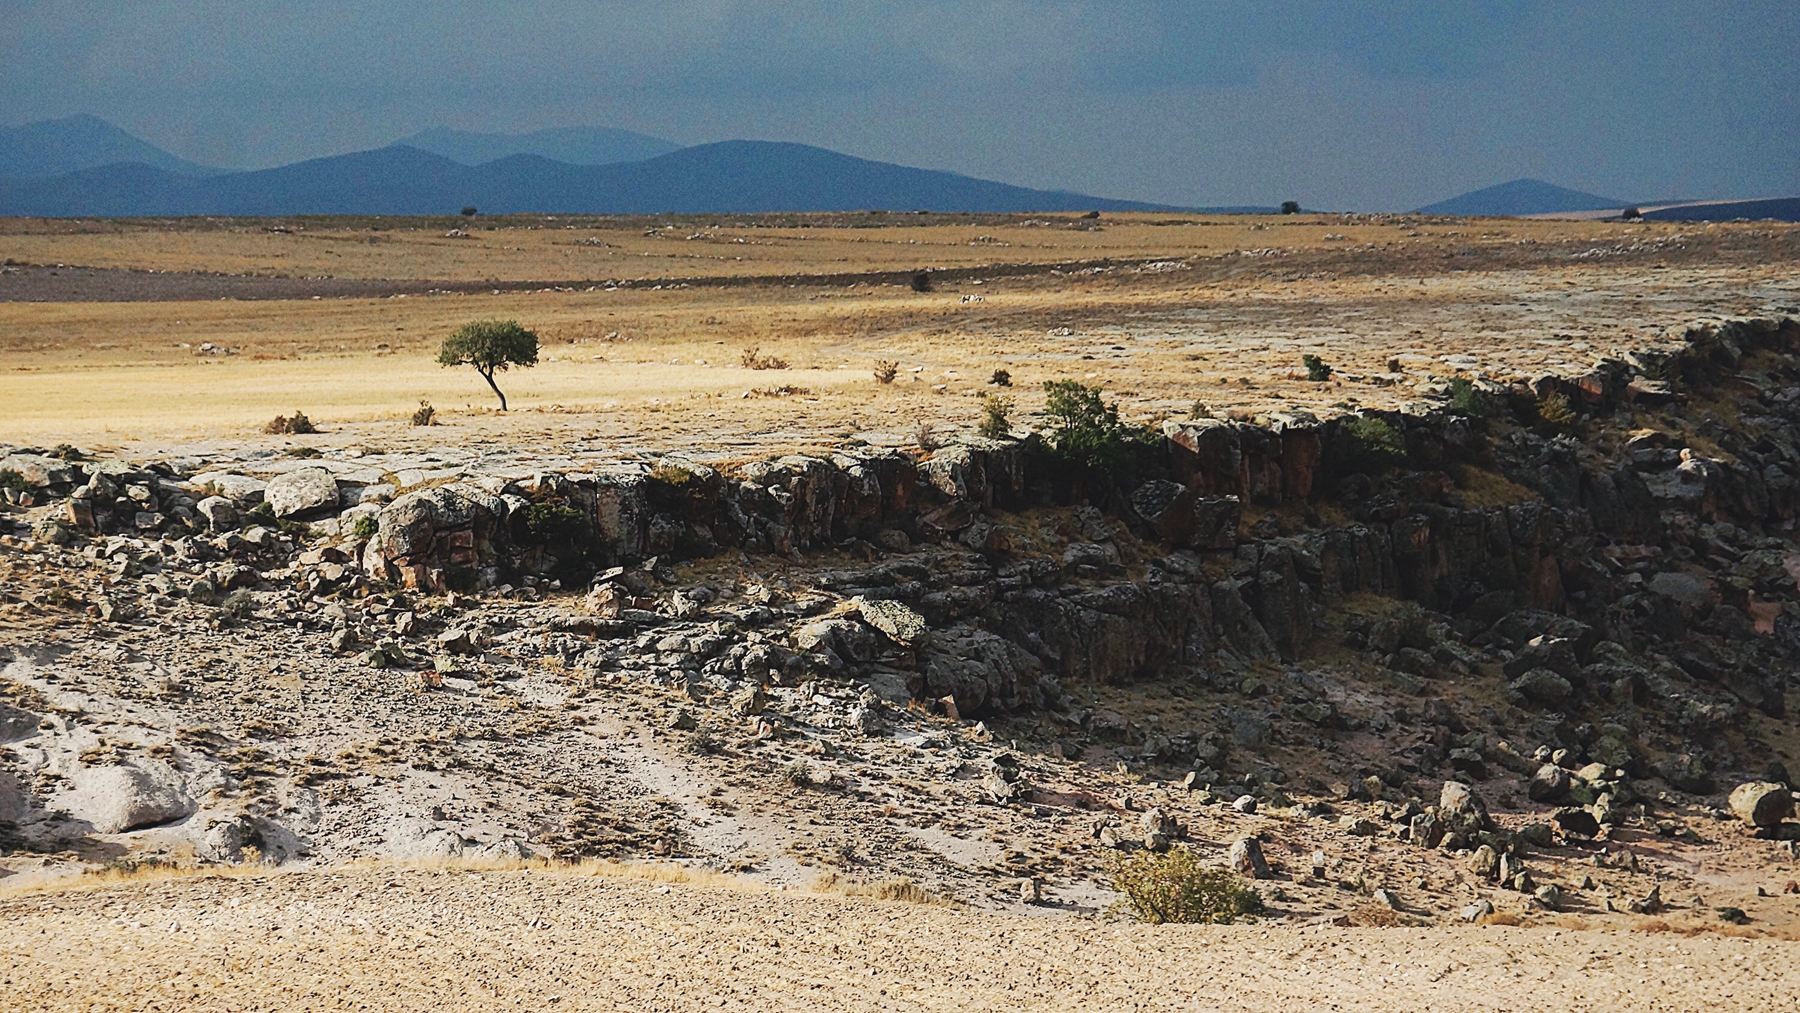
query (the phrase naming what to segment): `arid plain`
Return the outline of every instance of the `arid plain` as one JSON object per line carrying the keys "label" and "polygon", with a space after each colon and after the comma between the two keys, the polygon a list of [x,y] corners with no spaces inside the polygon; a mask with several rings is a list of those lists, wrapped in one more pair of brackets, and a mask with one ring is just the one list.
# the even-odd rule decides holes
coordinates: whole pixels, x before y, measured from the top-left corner
{"label": "arid plain", "polygon": [[[1781,457],[1798,356],[1783,349],[1800,314],[1800,226],[1359,216],[889,215],[0,222],[0,454],[24,468],[0,538],[0,994],[36,1009],[902,1009],[1785,1009],[1800,1003],[1795,823],[1739,818],[1733,785],[1781,781],[1800,744],[1782,667],[1740,678],[1789,648],[1797,551],[1775,471],[1758,501],[1730,477]],[[1219,539],[1167,527],[1142,491],[1029,487],[1036,435],[1054,435],[1042,383],[1075,379],[1180,448],[1228,429],[1243,463],[1264,431],[1325,448],[1272,464],[1276,491],[1201,495],[1233,509]],[[1244,871],[1264,910],[1248,925],[1142,925],[1116,904],[1116,862],[1171,847]],[[406,502],[480,484],[516,518],[490,580],[453,591],[423,562],[468,525],[411,554],[398,548]],[[561,570],[523,532],[529,504],[576,508],[618,545],[606,497],[627,475],[646,506],[634,548]],[[502,373],[507,413],[471,371],[437,366],[438,343],[471,319],[516,319],[542,338],[539,364]],[[807,512],[876,469],[918,476],[918,503],[807,542]],[[1396,420],[1411,442],[1394,464],[1338,468],[1333,418]],[[162,817],[104,822],[97,770],[166,771]],[[1647,491],[1641,521],[1615,520],[1578,475],[1630,472]],[[1509,563],[1463,566],[1447,533],[1498,516]],[[291,476],[324,469],[331,505],[255,514]],[[1398,562],[1357,584],[1333,547],[1355,534]],[[118,485],[114,528],[79,512],[105,473]],[[1011,398],[1009,438],[975,435],[993,397]],[[1152,480],[1189,505],[1210,465]],[[1399,532],[1439,536],[1420,584]],[[298,409],[318,433],[264,432]]]}

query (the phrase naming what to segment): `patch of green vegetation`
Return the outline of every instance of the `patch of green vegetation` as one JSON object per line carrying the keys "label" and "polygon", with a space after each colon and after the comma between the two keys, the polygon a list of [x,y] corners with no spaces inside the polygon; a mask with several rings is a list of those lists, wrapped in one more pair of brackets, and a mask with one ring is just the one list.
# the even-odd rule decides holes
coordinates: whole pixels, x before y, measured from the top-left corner
{"label": "patch of green vegetation", "polygon": [[1320,356],[1311,353],[1302,355],[1302,362],[1306,369],[1308,380],[1314,382],[1324,382],[1330,379],[1334,371],[1332,367],[1324,362]]}
{"label": "patch of green vegetation", "polygon": [[28,492],[33,488],[17,470],[11,469],[0,469],[0,490],[19,492]]}
{"label": "patch of green vegetation", "polygon": [[1537,428],[1547,435],[1563,435],[1572,432],[1578,419],[1572,408],[1568,397],[1561,393],[1551,393],[1537,400],[1535,407],[1537,418]]}
{"label": "patch of green vegetation", "polygon": [[1190,851],[1178,848],[1161,855],[1145,850],[1111,860],[1109,871],[1115,887],[1123,896],[1122,906],[1142,922],[1153,923],[1229,924],[1262,912],[1262,899],[1244,884],[1238,875],[1226,869],[1204,867]]}
{"label": "patch of green vegetation", "polygon": [[1399,431],[1386,421],[1374,416],[1363,416],[1341,421],[1333,435],[1330,448],[1332,461],[1340,474],[1361,473],[1373,475],[1382,473],[1404,462],[1407,456],[1404,441]]}
{"label": "patch of green vegetation", "polygon": [[1120,419],[1117,404],[1103,402],[1100,387],[1090,387],[1073,380],[1045,381],[1046,401],[1045,412],[1050,422],[1048,444],[1057,455],[1074,464],[1109,471],[1126,470],[1140,463],[1150,449],[1160,443],[1160,437],[1150,426],[1131,424]]}
{"label": "patch of green vegetation", "polygon": [[1449,403],[1452,410],[1470,419],[1479,421],[1487,418],[1492,409],[1489,396],[1475,385],[1471,379],[1457,376],[1449,381],[1450,396]]}
{"label": "patch of green vegetation", "polygon": [[367,541],[374,538],[379,530],[379,523],[375,516],[365,514],[357,517],[353,523],[351,533],[354,538]]}
{"label": "patch of green vegetation", "polygon": [[1010,435],[1011,427],[1009,416],[1014,404],[1010,397],[989,394],[983,397],[982,417],[977,429],[981,436],[991,439],[1002,439]]}

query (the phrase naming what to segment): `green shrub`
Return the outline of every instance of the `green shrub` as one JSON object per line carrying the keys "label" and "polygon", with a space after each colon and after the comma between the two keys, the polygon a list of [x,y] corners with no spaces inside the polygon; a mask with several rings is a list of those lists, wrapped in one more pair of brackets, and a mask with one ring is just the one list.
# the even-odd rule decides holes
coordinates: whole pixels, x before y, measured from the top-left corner
{"label": "green shrub", "polygon": [[1008,397],[993,395],[983,397],[983,414],[977,430],[981,436],[991,439],[1002,439],[1008,436],[1011,430],[1009,415],[1013,407],[1013,400]]}
{"label": "green shrub", "polygon": [[1377,417],[1365,416],[1341,421],[1332,442],[1332,460],[1340,474],[1356,473],[1379,474],[1405,461],[1406,451],[1401,434],[1391,425]]}
{"label": "green shrub", "polygon": [[0,490],[4,490],[16,492],[28,492],[33,488],[17,470],[11,469],[0,469]]}
{"label": "green shrub", "polygon": [[1488,395],[1475,386],[1474,382],[1466,378],[1459,377],[1449,380],[1450,399],[1449,404],[1453,410],[1471,419],[1480,420],[1487,418],[1491,409]]}
{"label": "green shrub", "polygon": [[1226,869],[1203,867],[1191,852],[1178,848],[1161,855],[1145,850],[1111,860],[1109,871],[1115,888],[1124,896],[1123,906],[1141,921],[1153,924],[1173,923],[1229,924],[1262,911],[1261,897],[1244,885],[1238,875]]}
{"label": "green shrub", "polygon": [[554,551],[558,547],[565,548],[579,544],[587,538],[590,526],[587,518],[581,511],[565,505],[553,503],[535,503],[528,508],[526,516],[527,527],[536,538]]}
{"label": "green shrub", "polygon": [[1012,380],[1010,372],[1005,369],[995,369],[992,374],[989,383],[994,386],[1007,387],[1012,387]]}
{"label": "green shrub", "polygon": [[372,515],[365,514],[357,517],[353,523],[351,533],[354,538],[367,541],[374,538],[379,530],[378,520]]}
{"label": "green shrub", "polygon": [[1103,403],[1099,387],[1090,387],[1073,380],[1045,381],[1046,401],[1045,412],[1050,422],[1049,445],[1061,457],[1086,467],[1114,470],[1130,465],[1158,440],[1157,434],[1150,427],[1134,425],[1120,420],[1117,405]]}
{"label": "green shrub", "polygon": [[1302,362],[1306,369],[1308,380],[1314,382],[1324,382],[1329,380],[1333,374],[1333,368],[1324,362],[1320,356],[1313,354],[1303,354]]}

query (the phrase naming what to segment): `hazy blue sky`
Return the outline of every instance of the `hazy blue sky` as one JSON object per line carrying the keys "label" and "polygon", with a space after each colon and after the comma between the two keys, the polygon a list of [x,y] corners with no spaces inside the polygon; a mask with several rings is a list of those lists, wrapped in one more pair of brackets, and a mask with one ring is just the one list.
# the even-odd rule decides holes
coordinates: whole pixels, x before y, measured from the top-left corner
{"label": "hazy blue sky", "polygon": [[587,2],[219,2],[202,0],[0,0],[0,123],[93,112],[193,160],[248,168],[376,146],[430,125],[513,132],[548,126],[611,124],[690,144],[739,137],[800,141],[868,157],[1040,186],[1183,204],[1268,203],[1290,198],[1324,208],[1402,209],[1524,175],[1624,199],[1800,194],[1800,0],[1477,2],[1278,0],[1223,2],[945,0],[902,4],[851,0]]}

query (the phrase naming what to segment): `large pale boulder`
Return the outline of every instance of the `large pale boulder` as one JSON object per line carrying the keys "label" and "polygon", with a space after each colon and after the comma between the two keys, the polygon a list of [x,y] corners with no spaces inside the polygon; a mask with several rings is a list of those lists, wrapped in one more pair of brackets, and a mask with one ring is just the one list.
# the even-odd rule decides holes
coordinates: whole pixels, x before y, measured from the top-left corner
{"label": "large pale boulder", "polygon": [[1732,791],[1729,801],[1732,810],[1747,823],[1759,827],[1775,826],[1794,813],[1793,794],[1782,784],[1761,781],[1742,784]]}
{"label": "large pale boulder", "polygon": [[317,467],[306,467],[270,479],[263,496],[276,517],[284,518],[336,509],[340,501],[336,479],[330,471]]}
{"label": "large pale boulder", "polygon": [[117,765],[84,768],[67,776],[71,788],[52,798],[52,807],[68,812],[74,818],[88,822],[98,833],[115,833],[182,819],[196,811],[196,804],[186,791],[178,773],[167,764],[155,759],[134,759]]}

